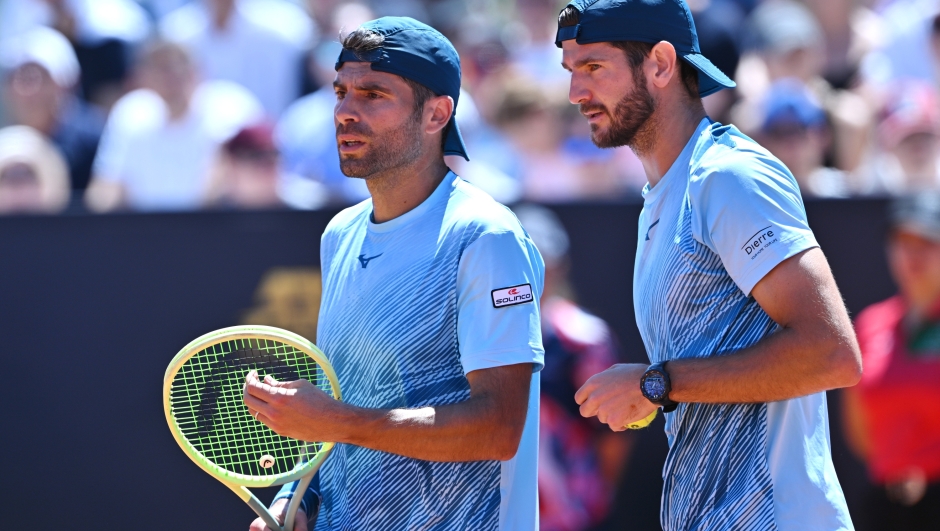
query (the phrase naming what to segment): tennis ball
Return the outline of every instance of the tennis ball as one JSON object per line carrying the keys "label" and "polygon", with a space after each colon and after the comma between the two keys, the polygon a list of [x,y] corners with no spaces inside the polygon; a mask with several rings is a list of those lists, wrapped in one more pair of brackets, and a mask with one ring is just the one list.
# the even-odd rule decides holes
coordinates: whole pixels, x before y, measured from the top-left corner
{"label": "tennis ball", "polygon": [[641,429],[647,427],[656,417],[659,409],[655,409],[649,416],[641,420],[626,425],[627,429]]}
{"label": "tennis ball", "polygon": [[259,460],[259,465],[263,468],[267,469],[272,467],[274,465],[275,461],[274,457],[268,454],[262,456]]}

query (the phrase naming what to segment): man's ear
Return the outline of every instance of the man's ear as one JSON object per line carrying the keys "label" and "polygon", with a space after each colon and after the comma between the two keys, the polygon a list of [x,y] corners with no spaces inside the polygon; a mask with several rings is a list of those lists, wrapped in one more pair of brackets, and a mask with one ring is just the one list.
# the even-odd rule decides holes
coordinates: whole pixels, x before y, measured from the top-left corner
{"label": "man's ear", "polygon": [[655,44],[651,51],[648,60],[651,62],[646,73],[649,81],[658,88],[663,89],[669,84],[671,80],[680,78],[679,66],[677,53],[673,45],[666,41],[661,41]]}
{"label": "man's ear", "polygon": [[425,132],[428,134],[434,134],[444,129],[452,117],[455,105],[453,98],[445,95],[432,98],[425,104],[425,111],[426,123]]}

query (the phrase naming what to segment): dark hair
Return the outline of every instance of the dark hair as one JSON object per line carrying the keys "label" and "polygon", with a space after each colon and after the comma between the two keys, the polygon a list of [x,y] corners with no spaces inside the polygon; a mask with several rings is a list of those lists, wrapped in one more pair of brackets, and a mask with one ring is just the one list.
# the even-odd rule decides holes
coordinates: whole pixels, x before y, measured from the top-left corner
{"label": "dark hair", "polygon": [[[649,56],[654,44],[640,41],[614,41],[610,43],[625,52],[628,62],[636,77],[644,60]],[[699,98],[698,70],[686,61],[679,58],[679,67],[681,80],[690,98],[694,100]],[[568,6],[558,15],[558,28],[574,26],[579,23],[580,13],[572,6]]]}

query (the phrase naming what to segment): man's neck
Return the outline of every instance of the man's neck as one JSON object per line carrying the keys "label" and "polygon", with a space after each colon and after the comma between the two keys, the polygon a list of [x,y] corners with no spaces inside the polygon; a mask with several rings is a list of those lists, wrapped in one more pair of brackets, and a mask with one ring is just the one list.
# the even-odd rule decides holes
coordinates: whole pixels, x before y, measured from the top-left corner
{"label": "man's neck", "polygon": [[681,105],[661,105],[659,110],[661,114],[657,117],[655,125],[650,133],[654,136],[647,144],[651,147],[649,151],[636,153],[643,165],[650,187],[654,187],[671,167],[683,150],[697,129],[702,119],[707,116],[702,105],[679,104]]}
{"label": "man's neck", "polygon": [[423,159],[416,164],[394,170],[386,175],[376,176],[365,181],[373,200],[373,222],[382,223],[396,218],[412,210],[428,198],[442,181],[449,171],[441,156],[431,160]]}

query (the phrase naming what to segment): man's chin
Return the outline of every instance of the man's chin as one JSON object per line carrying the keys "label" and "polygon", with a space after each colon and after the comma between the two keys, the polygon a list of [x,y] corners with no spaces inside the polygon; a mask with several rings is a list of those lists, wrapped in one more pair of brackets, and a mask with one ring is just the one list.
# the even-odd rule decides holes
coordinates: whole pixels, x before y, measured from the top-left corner
{"label": "man's chin", "polygon": [[341,159],[340,164],[340,170],[345,176],[353,178],[364,178],[368,176],[368,169],[367,165],[362,163],[362,161],[357,158],[351,158],[346,160]]}
{"label": "man's chin", "polygon": [[620,143],[615,141],[604,131],[600,131],[592,126],[591,139],[595,146],[602,149],[622,147],[628,143]]}

